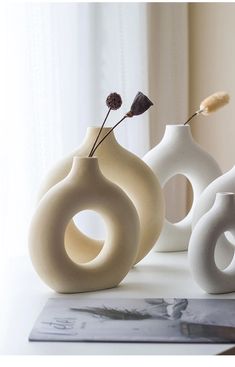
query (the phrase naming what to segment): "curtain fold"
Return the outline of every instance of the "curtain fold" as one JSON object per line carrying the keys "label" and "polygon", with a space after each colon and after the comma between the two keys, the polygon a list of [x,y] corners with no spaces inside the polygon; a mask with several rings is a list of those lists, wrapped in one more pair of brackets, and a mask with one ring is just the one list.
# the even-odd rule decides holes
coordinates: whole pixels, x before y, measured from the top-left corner
{"label": "curtain fold", "polygon": [[[157,110],[150,110],[149,130],[151,147],[155,146],[161,139],[164,133],[166,124],[183,123],[186,119],[188,115],[189,83],[189,75],[188,32],[188,3],[153,3],[148,5],[148,66],[150,79],[149,80],[149,93],[157,103]],[[165,185],[166,211],[167,218],[172,222],[176,222],[180,220],[185,216],[187,209],[187,180],[182,176],[177,175]]]}

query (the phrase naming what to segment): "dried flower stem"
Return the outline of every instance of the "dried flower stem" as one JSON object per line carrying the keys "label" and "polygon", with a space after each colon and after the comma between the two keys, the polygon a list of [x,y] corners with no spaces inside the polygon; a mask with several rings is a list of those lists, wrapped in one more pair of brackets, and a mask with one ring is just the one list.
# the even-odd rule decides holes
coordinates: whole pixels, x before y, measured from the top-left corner
{"label": "dried flower stem", "polygon": [[95,140],[91,150],[89,154],[89,157],[92,157],[94,152],[93,151],[97,142],[102,131],[108,117],[111,110],[111,108],[109,108],[109,109],[104,120],[97,136]]}
{"label": "dried flower stem", "polygon": [[183,124],[185,125],[189,123],[196,115],[200,114],[203,110],[199,110],[197,111],[193,114],[193,115],[188,118],[188,120]]}
{"label": "dried flower stem", "polygon": [[91,157],[92,157],[99,146],[106,138],[122,121],[128,117],[130,117],[126,114],[123,118],[114,125],[105,135],[96,146],[93,150],[91,154],[91,155],[88,156]]}

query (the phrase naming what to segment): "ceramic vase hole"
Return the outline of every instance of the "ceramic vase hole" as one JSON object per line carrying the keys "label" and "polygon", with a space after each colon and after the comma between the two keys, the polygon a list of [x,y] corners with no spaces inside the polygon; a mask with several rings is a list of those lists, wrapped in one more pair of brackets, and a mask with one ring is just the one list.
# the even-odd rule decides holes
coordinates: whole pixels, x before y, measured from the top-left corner
{"label": "ceramic vase hole", "polygon": [[231,232],[227,231],[224,233],[227,240],[235,247],[235,237]]}
{"label": "ceramic vase hole", "polygon": [[92,239],[99,240],[103,240],[106,236],[106,228],[105,223],[101,215],[94,211],[90,210],[84,210],[76,214],[73,218],[73,220],[77,228],[84,234]]}
{"label": "ceramic vase hole", "polygon": [[215,247],[214,255],[214,259],[216,266],[219,270],[225,270],[231,263],[233,259],[232,257],[231,260],[226,266],[220,264],[220,258],[217,256],[215,256],[217,250],[220,245],[220,239],[224,234],[228,240],[233,244],[235,243],[235,241],[234,237],[231,232],[227,231],[226,231],[218,238],[217,243]]}
{"label": "ceramic vase hole", "polygon": [[166,218],[169,222],[173,223],[177,223],[184,219],[187,215],[192,207],[193,199],[193,191],[192,186],[189,180],[185,176],[181,174],[177,174],[168,180],[164,187],[163,192],[164,192],[166,207]]}

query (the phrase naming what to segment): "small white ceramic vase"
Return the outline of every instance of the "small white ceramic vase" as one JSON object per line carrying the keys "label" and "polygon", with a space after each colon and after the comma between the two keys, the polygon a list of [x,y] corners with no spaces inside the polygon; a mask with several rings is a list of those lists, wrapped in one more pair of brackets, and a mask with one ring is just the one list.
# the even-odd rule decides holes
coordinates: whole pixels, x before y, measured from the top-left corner
{"label": "small white ceramic vase", "polygon": [[[68,293],[91,291],[113,287],[118,285],[132,267],[138,251],[139,239],[139,219],[135,207],[123,190],[103,176],[99,168],[97,158],[84,158],[74,157],[71,171],[67,177],[49,190],[39,203],[31,223],[29,239],[30,256],[37,273],[46,284],[57,292]],[[102,216],[106,226],[107,236],[103,246],[96,258],[87,263],[80,264],[71,259],[65,249],[65,234],[67,226],[75,214],[86,209],[94,210]],[[81,251],[78,245],[77,252]]]}
{"label": "small white ceramic vase", "polygon": [[[235,165],[231,170],[220,176],[213,181],[208,186],[203,192],[197,202],[193,213],[192,228],[194,228],[199,220],[212,206],[215,200],[216,194],[219,192],[231,192],[235,193]],[[220,268],[224,268],[230,263],[234,253],[234,240],[227,238],[229,237],[222,234],[218,240],[215,252],[216,263]]]}
{"label": "small white ceramic vase", "polygon": [[160,143],[146,154],[143,159],[152,169],[158,178],[162,187],[162,189],[169,179],[178,174],[184,175],[191,183],[193,191],[193,203],[189,212],[185,218],[179,222],[175,223],[171,223],[166,218],[165,220],[161,234],[155,246],[155,251],[180,251],[187,250],[191,232],[192,214],[196,203],[201,193],[209,183],[221,174],[221,170],[215,160],[196,143],[193,139],[189,125],[167,125],[164,136]]}
{"label": "small white ceramic vase", "polygon": [[208,212],[201,217],[193,230],[189,245],[188,253],[188,257],[191,270],[194,279],[202,289],[209,293],[226,293],[235,291],[235,258],[234,256],[229,266],[223,270],[218,268],[215,261],[215,250],[218,238],[226,231],[231,231],[231,233],[235,234],[235,193],[217,193],[214,205],[212,207]]}
{"label": "small white ceramic vase", "polygon": [[[140,243],[138,253],[135,260],[135,263],[139,262],[151,250],[158,238],[162,228],[165,211],[163,194],[159,182],[150,168],[138,157],[121,146],[116,140],[113,131],[104,141],[95,152],[95,156],[99,158],[100,169],[105,176],[123,189],[135,205],[140,221]],[[102,247],[103,243],[90,238],[79,231],[72,220],[67,228],[65,242],[67,251],[74,260],[78,262],[86,262],[96,257]],[[42,197],[50,188],[61,180],[67,175],[71,168],[73,156],[88,156],[92,146],[99,131],[98,127],[89,127],[84,141],[79,148],[54,166],[50,171],[44,180],[41,187],[39,197]],[[98,141],[111,129],[109,128],[104,128]],[[80,252],[76,250],[80,246]]]}

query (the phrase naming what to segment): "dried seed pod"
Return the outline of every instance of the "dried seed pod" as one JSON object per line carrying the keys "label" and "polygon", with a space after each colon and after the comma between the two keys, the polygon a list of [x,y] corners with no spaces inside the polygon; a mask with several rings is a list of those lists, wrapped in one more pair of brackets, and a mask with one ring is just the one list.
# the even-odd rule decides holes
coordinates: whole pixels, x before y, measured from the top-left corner
{"label": "dried seed pod", "polygon": [[221,91],[223,92],[218,92],[213,94],[202,101],[200,105],[200,109],[202,114],[204,115],[208,115],[213,112],[222,107],[229,102],[230,97],[229,97],[228,93]]}
{"label": "dried seed pod", "polygon": [[122,100],[120,95],[116,93],[112,93],[107,97],[106,101],[106,105],[112,110],[116,110],[120,108],[122,104]]}
{"label": "dried seed pod", "polygon": [[126,114],[128,117],[133,117],[131,116],[139,115],[143,113],[149,109],[153,104],[148,97],[143,94],[142,92],[138,92],[131,106],[131,107],[130,111]]}
{"label": "dried seed pod", "polygon": [[[135,115],[139,115],[143,113],[150,108],[153,104],[149,99],[149,98],[142,93],[143,92],[138,92],[132,104],[131,109],[131,110],[122,117],[122,119],[117,122],[96,145],[94,144],[89,156],[92,157],[97,149],[112,131],[124,120],[129,117],[133,117]],[[110,109],[112,108],[108,105]]]}

